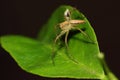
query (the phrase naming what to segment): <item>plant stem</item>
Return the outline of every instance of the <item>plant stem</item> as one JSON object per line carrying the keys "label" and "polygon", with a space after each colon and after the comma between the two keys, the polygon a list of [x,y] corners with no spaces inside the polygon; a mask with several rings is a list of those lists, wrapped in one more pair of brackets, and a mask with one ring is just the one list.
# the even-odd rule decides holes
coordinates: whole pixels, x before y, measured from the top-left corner
{"label": "plant stem", "polygon": [[101,52],[99,56],[101,62],[103,66],[104,70],[106,74],[106,79],[102,79],[105,80],[118,80],[118,78],[112,73],[107,64],[104,58],[104,53]]}

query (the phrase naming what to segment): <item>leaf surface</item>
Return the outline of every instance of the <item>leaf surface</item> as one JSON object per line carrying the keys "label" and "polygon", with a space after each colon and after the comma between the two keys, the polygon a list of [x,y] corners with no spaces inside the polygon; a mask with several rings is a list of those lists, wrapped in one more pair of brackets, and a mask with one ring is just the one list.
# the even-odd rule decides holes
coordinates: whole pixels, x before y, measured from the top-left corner
{"label": "leaf surface", "polygon": [[[38,40],[33,40],[35,39],[28,38],[21,36],[5,36],[1,37],[1,44],[4,49],[10,53],[10,54],[15,60],[21,68],[28,72],[42,76],[47,77],[51,77],[55,78],[59,77],[63,78],[67,77],[68,78],[78,78],[98,79],[102,79],[104,76],[104,72],[102,67],[98,58],[98,54],[100,53],[96,37],[95,33],[93,29],[86,18],[83,14],[79,12],[75,9],[69,6],[61,6],[54,12],[49,20],[43,27],[40,32],[38,36]],[[59,40],[60,44],[62,44],[62,46],[59,50],[58,47],[60,45],[56,46],[55,47],[56,51],[56,55],[54,58],[55,65],[53,65],[52,61],[51,56],[53,53],[53,47],[55,36],[56,38],[55,25],[56,25],[62,22],[64,22],[64,12],[66,9],[67,8],[71,10],[71,15],[72,19],[79,20],[85,20],[85,23],[78,25],[79,28],[83,30],[84,30],[85,33],[90,36],[90,39],[84,35],[80,32],[76,31],[70,31],[70,33],[68,39],[69,50],[68,51],[65,47],[64,40],[64,36],[62,36],[63,40]],[[68,54],[72,54],[70,55],[79,63],[76,63],[68,57]],[[91,42],[91,38],[92,40],[96,43]]]}

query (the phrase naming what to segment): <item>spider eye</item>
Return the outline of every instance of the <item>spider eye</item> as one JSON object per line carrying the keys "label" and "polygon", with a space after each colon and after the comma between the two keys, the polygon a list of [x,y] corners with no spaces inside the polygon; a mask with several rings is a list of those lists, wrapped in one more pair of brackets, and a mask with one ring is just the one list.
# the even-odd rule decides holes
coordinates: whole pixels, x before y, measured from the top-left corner
{"label": "spider eye", "polygon": [[64,11],[64,16],[66,17],[70,17],[70,13],[69,9],[66,9],[65,13]]}

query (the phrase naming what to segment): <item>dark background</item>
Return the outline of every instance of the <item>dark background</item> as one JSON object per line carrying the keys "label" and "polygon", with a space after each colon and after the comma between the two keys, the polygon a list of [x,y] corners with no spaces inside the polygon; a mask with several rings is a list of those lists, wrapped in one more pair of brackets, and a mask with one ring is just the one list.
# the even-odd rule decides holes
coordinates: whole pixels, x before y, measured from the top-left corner
{"label": "dark background", "polygon": [[[1,15],[2,22],[0,26],[0,34],[2,35],[13,34],[17,34],[35,38],[40,28],[47,20],[55,9],[59,7],[59,6],[63,4],[67,4],[71,5],[75,7],[81,11],[86,15],[89,20],[91,24],[95,30],[98,40],[101,51],[103,51],[104,52],[106,56],[106,60],[112,72],[116,74],[116,76],[120,78],[120,45],[120,27],[119,23],[120,15],[120,6],[119,2],[116,0],[2,0],[2,17]],[[52,79],[41,77],[34,75],[33,75],[22,70],[11,57],[8,53],[1,48],[0,49],[0,80],[55,80],[57,79]]]}

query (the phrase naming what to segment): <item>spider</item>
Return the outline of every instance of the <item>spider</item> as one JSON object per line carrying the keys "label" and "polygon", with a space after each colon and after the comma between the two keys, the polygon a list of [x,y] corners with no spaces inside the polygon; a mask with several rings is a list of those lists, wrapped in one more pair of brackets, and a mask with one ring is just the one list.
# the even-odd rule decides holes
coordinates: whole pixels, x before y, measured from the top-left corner
{"label": "spider", "polygon": [[[69,9],[66,9],[64,13],[65,21],[60,23],[59,22],[59,27],[61,30],[60,34],[57,35],[54,41],[55,45],[57,41],[62,35],[66,34],[65,35],[65,45],[68,50],[68,43],[67,39],[70,31],[72,30],[76,30],[80,31],[80,32],[91,40],[89,36],[81,29],[78,27],[76,26],[79,24],[85,23],[85,21],[83,20],[79,20],[71,19],[71,14]],[[73,58],[69,56],[74,62],[78,62],[77,61],[73,59]],[[53,54],[53,59],[55,55],[56,54]],[[53,63],[54,63],[54,62],[53,61]]]}
{"label": "spider", "polygon": [[68,49],[68,45],[67,38],[69,34],[70,30],[78,30],[86,36],[87,36],[87,34],[79,28],[75,26],[78,24],[81,24],[85,22],[84,20],[72,20],[71,18],[71,14],[69,10],[70,9],[66,9],[64,13],[64,15],[65,19],[67,20],[59,24],[59,26],[61,30],[60,34],[58,35],[57,36],[55,39],[54,43],[56,43],[59,38],[63,35],[65,34],[65,44]]}

